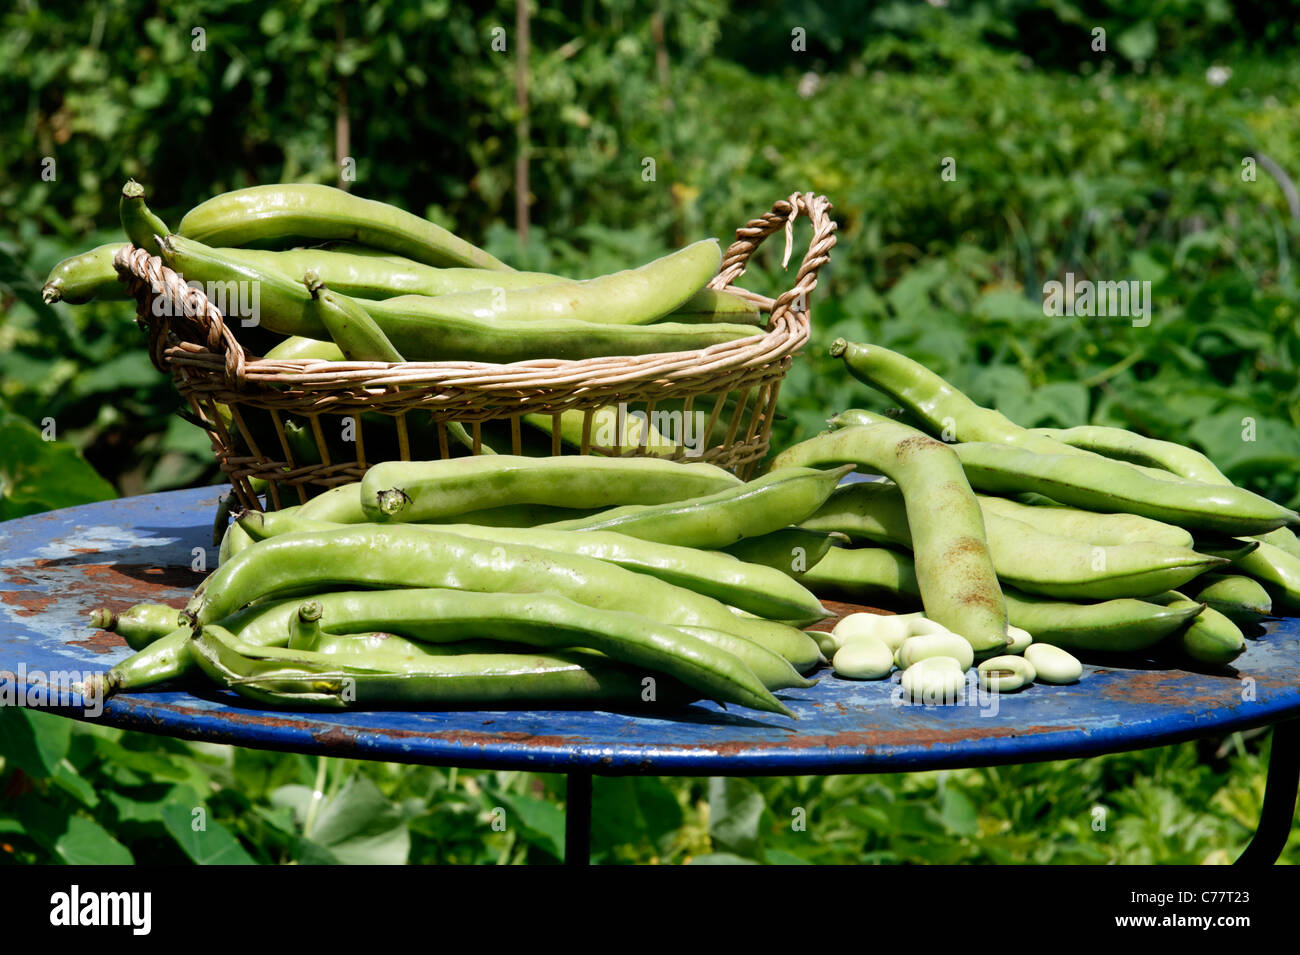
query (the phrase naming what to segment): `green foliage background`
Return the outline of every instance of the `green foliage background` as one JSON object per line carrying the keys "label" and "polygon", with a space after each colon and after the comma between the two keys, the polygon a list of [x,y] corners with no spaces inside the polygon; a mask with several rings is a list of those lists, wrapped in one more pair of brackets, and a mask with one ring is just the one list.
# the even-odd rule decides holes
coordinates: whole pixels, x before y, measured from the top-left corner
{"label": "green foliage background", "polygon": [[[531,72],[532,239],[524,248],[510,226],[516,112],[512,53],[492,49],[495,27],[513,37],[514,3],[386,0],[369,3],[108,0],[96,5],[18,0],[0,13],[0,488],[0,519],[90,500],[216,481],[205,437],[178,417],[175,392],[148,361],[128,303],[45,307],[38,295],[46,271],[64,256],[119,237],[115,200],[126,177],[138,178],[167,222],[216,191],[276,180],[336,181],[335,116],[344,90],[359,192],[431,216],[517,265],[586,276],[634,264],[705,233],[722,236],[792,191],[821,191],[835,201],[840,240],[813,302],[815,337],[782,391],[779,444],[812,434],[835,408],[884,405],[823,356],[836,335],[897,347],[1026,426],[1112,423],[1201,447],[1236,480],[1294,506],[1300,502],[1299,294],[1292,256],[1300,230],[1286,196],[1300,151],[1296,9],[1284,3],[1177,0],[1143,5],[992,0],[936,8],[916,3],[572,0],[533,9]],[[561,778],[312,760],[127,734],[12,710],[0,714],[0,862],[133,858],[138,861],[549,861],[562,846]],[[1239,737],[1084,762],[897,777],[742,780],[597,780],[596,852],[605,861],[1227,861],[1245,841],[1259,810],[1267,736]],[[1151,281],[1153,322],[1043,317],[1041,283],[1065,275]],[[778,248],[768,248],[746,279],[757,290],[781,290]],[[193,805],[213,816],[202,839],[186,823]],[[312,813],[308,796],[319,781],[329,798]],[[1092,829],[1094,806],[1107,808],[1107,829]],[[512,823],[499,833],[490,824],[498,807]],[[945,158],[955,161],[956,181],[939,176]]]}

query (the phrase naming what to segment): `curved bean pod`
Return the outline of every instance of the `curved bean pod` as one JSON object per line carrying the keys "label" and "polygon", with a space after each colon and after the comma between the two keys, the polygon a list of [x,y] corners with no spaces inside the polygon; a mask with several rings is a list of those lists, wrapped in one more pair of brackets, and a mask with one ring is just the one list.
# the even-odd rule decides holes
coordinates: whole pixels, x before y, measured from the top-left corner
{"label": "curved bean pod", "polygon": [[488,704],[554,702],[613,702],[631,705],[655,702],[673,706],[698,698],[699,694],[669,677],[660,677],[650,700],[640,675],[594,655],[575,651],[523,654],[433,654],[409,659],[393,654],[375,654],[369,667],[361,665],[364,658],[343,660],[334,654],[297,654],[291,659],[262,657],[264,651],[248,646],[220,627],[207,627],[190,641],[186,649],[202,670],[215,681],[262,705],[343,709],[365,706],[447,707]]}
{"label": "curved bean pod", "polygon": [[130,297],[126,285],[119,280],[113,261],[116,252],[123,247],[123,243],[110,243],[63,260],[51,270],[42,289],[42,297],[47,305],[63,300],[71,304],[84,304],[96,299],[124,300]]}
{"label": "curved bean pod", "polygon": [[1274,605],[1293,611],[1300,610],[1300,558],[1266,542],[1262,542],[1255,551],[1237,559],[1233,564],[1236,568],[1260,581],[1272,597]]}
{"label": "curved bean pod", "polygon": [[[1199,452],[1179,444],[1145,437],[1123,429],[1097,426],[1088,426],[1056,431],[1049,429],[1035,429],[1041,433],[1067,444],[1111,457],[1161,469],[1179,477],[1212,485],[1233,486],[1233,482],[1219,470],[1209,458]],[[1300,558],[1300,542],[1292,530],[1282,527],[1257,536],[1262,540]],[[1282,568],[1275,573],[1286,573]],[[1258,563],[1264,563],[1265,554]]]}
{"label": "curved bean pod", "polygon": [[1078,603],[1048,599],[1007,590],[1008,613],[1015,625],[1031,633],[1035,640],[1075,651],[1112,652],[1134,652],[1148,649],[1179,630],[1200,612],[1200,605],[1162,607],[1139,599],[1121,598],[1092,603]]}
{"label": "curved bean pod", "polygon": [[406,316],[423,317],[427,323],[439,328],[477,323],[489,327],[495,323],[528,324],[576,321],[599,325],[644,325],[669,315],[684,305],[716,274],[722,256],[716,239],[700,241],[643,266],[590,279],[509,290],[495,287],[443,296],[401,296],[365,305],[381,315],[399,312]]}
{"label": "curved bean pod", "polygon": [[[580,647],[596,650],[620,662],[668,674],[718,700],[791,715],[737,656],[682,630],[627,611],[599,610],[562,597],[536,593],[478,593],[428,589],[386,594],[385,606],[376,610],[377,621],[359,624],[359,630],[390,629],[412,639],[431,642],[454,642],[467,638],[492,639],[551,650]],[[285,657],[295,652],[263,648],[262,654]],[[322,606],[322,625],[333,627]]]}
{"label": "curved bean pod", "polygon": [[[502,648],[528,643],[512,637],[513,627],[546,627],[525,618],[510,623],[485,613],[488,595],[474,594],[466,604],[463,592],[438,589],[412,589],[393,591],[362,591],[321,594],[312,599],[321,606],[323,626],[316,649],[334,653],[333,641],[340,637],[413,640],[429,652],[505,652]],[[780,653],[750,639],[711,628],[671,625],[737,656],[770,690],[811,686]],[[240,640],[254,646],[283,646],[300,606],[296,600],[285,600],[249,608],[220,622],[222,626],[237,634]],[[467,634],[477,635],[470,640],[460,638]]]}
{"label": "curved bean pod", "polygon": [[90,625],[98,629],[116,633],[124,639],[128,646],[135,650],[140,650],[175,630],[178,625],[179,610],[167,604],[137,604],[119,614],[105,607],[92,610],[90,616]]}
{"label": "curved bean pod", "polygon": [[1031,433],[1053,439],[1067,445],[1111,458],[1166,471],[1183,478],[1205,484],[1228,485],[1233,484],[1205,455],[1181,444],[1147,437],[1121,428],[1090,425],[1066,429],[1032,428]]}
{"label": "curved bean pod", "polygon": [[765,324],[766,317],[755,304],[737,294],[724,290],[717,290],[705,287],[701,289],[677,309],[665,316],[664,320],[682,323],[721,322],[756,326]]}
{"label": "curved bean pod", "polygon": [[[339,293],[359,299],[379,300],[412,295],[432,297],[482,291],[509,291],[574,283],[573,279],[548,273],[491,270],[478,268],[439,268],[398,256],[377,255],[372,251],[311,248],[275,251],[241,248],[218,248],[217,254],[258,270],[274,270],[290,280],[315,270],[324,285]],[[661,320],[685,323],[718,322],[761,326],[765,318],[756,305],[735,293],[702,288]]]}
{"label": "curved bean pod", "polygon": [[179,223],[178,233],[211,245],[238,246],[290,244],[303,240],[344,240],[386,250],[432,266],[457,266],[512,271],[509,266],[443,228],[416,215],[381,202],[365,199],[336,188],[317,184],[275,184],[240,189],[214,197],[191,209]]}
{"label": "curved bean pod", "polygon": [[324,286],[316,272],[308,270],[303,280],[311,298],[307,311],[308,315],[323,326],[346,360],[355,361],[403,362],[402,356],[356,300],[335,293]]}
{"label": "curved bean pod", "polygon": [[145,201],[145,191],[142,185],[130,179],[123,187],[119,207],[119,216],[126,236],[135,247],[144,249],[152,255],[158,256],[161,251],[156,237],[169,235],[171,231],[164,222],[149,209]]}
{"label": "curved bean pod", "polygon": [[1102,512],[1129,512],[1191,529],[1233,535],[1262,533],[1284,525],[1300,525],[1300,515],[1266,499],[1240,489],[1180,481],[1155,480],[1122,462],[1055,454],[1039,454],[1006,445],[972,442],[953,446],[973,487],[996,493],[1035,492],[1069,505]]}
{"label": "curved bean pod", "polygon": [[[171,631],[147,644],[130,657],[114,665],[106,676],[105,685],[108,693],[137,690],[182,677],[193,670],[193,662],[185,649],[193,632],[188,619],[178,610]],[[296,599],[285,599],[251,606],[220,621],[221,625],[237,633],[261,628],[270,642],[286,643],[289,635],[288,627],[291,616],[296,613],[301,601]]]}
{"label": "curved bean pod", "polygon": [[837,539],[846,542],[848,538],[838,533],[825,533],[807,530],[802,527],[786,527],[761,536],[743,539],[723,549],[727,553],[751,564],[761,564],[778,570],[796,579],[823,558]]}
{"label": "curved bean pod", "polygon": [[[504,364],[543,357],[571,360],[617,355],[636,355],[659,352],[690,351],[764,334],[752,326],[735,323],[689,323],[665,320],[648,325],[609,324],[562,318],[541,322],[517,318],[488,318],[450,313],[432,315],[426,298],[406,296],[361,304],[409,361],[462,360]],[[292,334],[313,334],[294,330]],[[524,293],[512,293],[518,298]]]}
{"label": "curved bean pod", "polygon": [[102,691],[105,697],[116,692],[140,689],[161,683],[181,675],[189,668],[190,660],[187,649],[193,628],[187,624],[177,627],[164,636],[154,640],[138,650],[134,655],[116,664],[103,676]]}
{"label": "curved bean pod", "polygon": [[1210,607],[1198,604],[1177,591],[1170,591],[1164,594],[1146,598],[1148,602],[1171,608],[1185,608],[1190,604],[1202,606],[1202,610],[1182,629],[1169,638],[1169,643],[1188,657],[1194,660],[1216,666],[1224,666],[1245,651],[1244,637],[1239,628],[1227,617]]}
{"label": "curved bean pod", "polygon": [[610,531],[644,540],[695,548],[715,549],[729,546],[745,538],[762,536],[803,520],[817,509],[852,465],[829,471],[801,468],[788,468],[771,471],[755,480],[703,496],[661,504],[634,504],[611,509],[591,516],[547,525],[551,530]]}
{"label": "curved bean pod", "polygon": [[1048,438],[1034,434],[994,410],[981,407],[945,380],[921,364],[901,354],[876,345],[850,343],[838,338],[831,346],[831,357],[841,357],[852,376],[886,394],[922,421],[930,434],[947,442],[981,441],[1012,445],[1041,453],[1085,454]]}
{"label": "curved bean pod", "polygon": [[1028,524],[1040,531],[1104,546],[1147,541],[1173,547],[1193,547],[1193,535],[1184,528],[1128,513],[1102,513],[1059,505],[1031,505],[995,496],[976,494],[985,515],[996,514]]}
{"label": "curved bean pod", "polygon": [[1266,589],[1257,581],[1248,577],[1218,574],[1206,574],[1195,581],[1193,586],[1186,588],[1189,597],[1221,613],[1236,624],[1253,624],[1272,613],[1272,601]]}

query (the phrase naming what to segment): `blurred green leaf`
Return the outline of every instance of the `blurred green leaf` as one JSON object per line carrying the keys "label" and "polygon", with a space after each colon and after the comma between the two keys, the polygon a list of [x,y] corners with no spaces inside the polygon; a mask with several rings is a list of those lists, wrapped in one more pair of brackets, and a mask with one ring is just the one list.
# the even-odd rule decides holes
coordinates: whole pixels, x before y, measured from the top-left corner
{"label": "blurred green leaf", "polygon": [[[206,807],[192,806],[182,801],[173,801],[164,806],[161,814],[163,824],[193,863],[204,865],[251,865],[256,863],[227,829],[218,822],[208,819]],[[195,817],[195,810],[201,810],[202,816]]]}
{"label": "blurred green leaf", "polygon": [[519,826],[524,840],[537,844],[558,860],[564,860],[565,830],[565,813],[550,801],[531,797],[497,792],[493,797],[507,812],[506,827]]}
{"label": "blurred green leaf", "polygon": [[0,755],[28,774],[37,777],[52,776],[68,754],[71,732],[71,723],[67,718],[19,705],[0,706]]}
{"label": "blurred green leaf", "polygon": [[762,795],[751,781],[737,777],[712,777],[709,781],[709,834],[716,850],[748,857],[759,857],[761,853],[761,821],[766,805]]}
{"label": "blurred green leaf", "polygon": [[78,816],[72,816],[67,819],[67,828],[55,842],[54,851],[64,863],[71,865],[124,865],[133,863],[132,853],[106,830],[94,821]]}
{"label": "blurred green leaf", "polygon": [[74,449],[57,441],[44,441],[36,427],[0,408],[0,448],[5,449],[0,459],[0,520],[6,520],[32,513],[113,498],[113,488],[95,473]]}
{"label": "blurred green leaf", "polygon": [[350,777],[339,792],[320,806],[313,831],[304,840],[301,859],[306,865],[333,862],[345,864],[405,864],[409,855],[410,841],[406,817],[401,808],[386,797],[369,777],[358,774]]}

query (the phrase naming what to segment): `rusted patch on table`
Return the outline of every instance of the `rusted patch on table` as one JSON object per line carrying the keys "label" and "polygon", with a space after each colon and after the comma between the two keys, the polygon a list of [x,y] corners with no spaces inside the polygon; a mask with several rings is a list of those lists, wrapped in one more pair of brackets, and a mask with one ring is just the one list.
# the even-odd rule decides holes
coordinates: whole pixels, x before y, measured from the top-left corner
{"label": "rusted patch on table", "polygon": [[68,645],[83,647],[99,654],[107,654],[127,645],[125,640],[118,634],[101,630],[82,640],[67,640]]}
{"label": "rusted patch on table", "polygon": [[[221,720],[238,724],[271,727],[298,728],[303,726],[302,721],[260,713],[254,714],[231,709],[221,711]],[[166,712],[194,718],[204,718],[211,715],[209,711],[198,708],[152,701],[136,695],[134,699],[148,703],[145,713],[151,723],[163,723],[159,713]]]}
{"label": "rusted patch on table", "polygon": [[42,591],[22,590],[24,591],[6,591],[0,592],[0,601],[11,606],[16,606],[15,615],[22,617],[35,616],[47,611],[51,605],[57,601],[58,597]]}
{"label": "rusted patch on table", "polygon": [[928,749],[943,745],[954,745],[978,740],[1011,738],[1045,734],[1078,732],[1081,728],[1075,725],[1032,725],[1020,727],[991,725],[986,729],[965,728],[952,730],[930,729],[894,729],[872,728],[818,736],[792,736],[769,743],[740,742],[703,743],[686,746],[677,743],[673,749],[716,752],[721,755],[740,755],[769,748],[792,749],[826,748],[830,749],[899,747],[908,746]]}
{"label": "rusted patch on table", "polygon": [[1187,671],[1177,670],[1154,669],[1141,671],[1127,671],[1123,682],[1111,682],[1101,689],[1101,698],[1131,703],[1154,705],[1180,705],[1190,702],[1204,703],[1209,706],[1222,706],[1224,694],[1240,696],[1238,680],[1227,676],[1215,678],[1222,681],[1223,693],[1209,692],[1192,695],[1184,689],[1177,689],[1173,684],[1186,679],[1188,675]]}
{"label": "rusted patch on table", "polygon": [[[119,613],[137,603],[178,600],[176,592],[191,593],[206,576],[183,567],[136,563],[104,563],[82,562],[67,558],[37,560],[0,569],[7,581],[24,587],[44,584],[48,590],[20,590],[0,591],[0,601],[16,607],[18,616],[32,616],[46,611],[54,602],[84,594],[94,599],[85,606],[87,610],[104,606]],[[71,575],[58,571],[74,565],[79,573]]]}
{"label": "rusted patch on table", "polygon": [[323,731],[311,733],[313,740],[325,746],[351,745],[362,734],[378,735],[398,739],[435,739],[467,745],[485,746],[505,742],[524,746],[543,747],[561,747],[589,741],[581,737],[536,735],[518,731],[508,731],[496,733],[480,733],[462,730],[446,731],[435,731],[405,730],[389,728],[377,729],[360,729],[336,726]]}

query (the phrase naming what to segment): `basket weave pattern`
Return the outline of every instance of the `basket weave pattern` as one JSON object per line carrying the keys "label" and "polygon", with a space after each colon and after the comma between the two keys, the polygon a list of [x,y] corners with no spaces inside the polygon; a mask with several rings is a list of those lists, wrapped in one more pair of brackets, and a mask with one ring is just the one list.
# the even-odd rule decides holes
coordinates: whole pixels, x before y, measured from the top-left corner
{"label": "basket weave pattern", "polygon": [[[770,314],[766,328],[753,336],[693,351],[568,360],[538,359],[507,364],[455,361],[397,363],[305,360],[267,360],[248,355],[221,312],[206,295],[145,250],[127,246],[115,256],[117,271],[136,299],[138,320],[148,333],[151,359],[173,382],[211,438],[213,449],[244,507],[260,507],[248,478],[267,479],[269,501],[276,508],[301,501],[328,487],[360,479],[370,465],[389,458],[416,459],[482,452],[484,443],[501,453],[521,454],[527,440],[550,442],[549,453],[579,452],[623,456],[654,454],[674,459],[710,461],[746,477],[767,452],[778,389],[792,358],[809,338],[808,301],[836,238],[828,200],[807,192],[778,201],[772,210],[740,227],[709,287],[742,295]],[[794,223],[801,214],[808,217],[814,234],[791,288],[773,300],[733,286],[756,248],[779,229],[785,232],[784,268],[792,256]],[[599,409],[623,405],[652,423],[675,413],[687,425],[668,445],[643,426],[639,445],[620,444],[620,433],[594,417]],[[581,414],[581,441],[561,441],[561,413]],[[291,440],[285,424],[314,439],[314,449]],[[458,445],[453,422],[463,425],[473,447]],[[550,416],[550,435],[536,428],[534,415]],[[615,430],[611,442],[598,439]]]}

